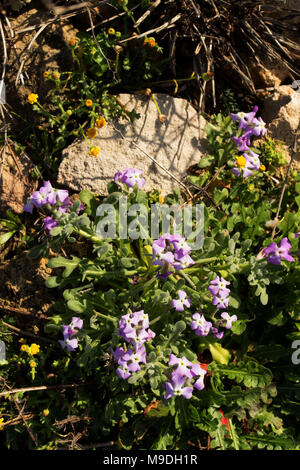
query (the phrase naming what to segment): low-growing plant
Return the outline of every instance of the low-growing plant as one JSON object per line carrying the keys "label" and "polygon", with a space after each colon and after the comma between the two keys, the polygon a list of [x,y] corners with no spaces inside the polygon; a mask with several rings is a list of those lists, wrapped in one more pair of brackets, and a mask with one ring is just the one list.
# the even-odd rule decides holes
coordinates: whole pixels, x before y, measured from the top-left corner
{"label": "low-growing plant", "polygon": [[[30,430],[40,437],[38,446],[31,443],[28,447],[57,449],[68,445],[68,439],[60,434],[55,423],[65,421],[70,414],[79,418],[78,432],[83,432],[92,443],[94,439],[113,440],[115,449],[187,449],[191,446],[214,449],[295,449],[299,444],[299,363],[292,354],[300,339],[299,322],[299,194],[299,175],[292,178],[282,209],[282,215],[273,240],[270,231],[277,205],[268,171],[260,169],[262,163],[251,165],[249,173],[242,172],[245,165],[235,167],[242,133],[234,122],[235,116],[227,118],[217,116],[212,128],[208,128],[208,138],[212,146],[209,165],[214,174],[209,176],[200,161],[201,174],[191,178],[201,188],[209,180],[207,191],[210,198],[204,207],[204,219],[197,219],[196,203],[192,206],[188,237],[177,231],[176,217],[185,204],[178,190],[164,199],[164,206],[173,210],[168,216],[169,230],[163,230],[163,213],[154,216],[159,231],[154,236],[149,228],[153,222],[153,205],[161,199],[156,192],[146,193],[143,189],[145,181],[140,170],[129,168],[120,170],[108,186],[108,196],[101,202],[86,189],[79,194],[80,201],[71,202],[67,190],[56,190],[47,180],[28,200],[25,210],[33,214],[38,210],[44,219],[45,242],[29,251],[29,256],[36,257],[42,253],[50,257],[48,265],[54,271],[45,284],[60,293],[55,312],[44,327],[44,333],[53,344],[41,345],[37,355],[31,359],[28,344],[22,344],[23,356],[9,355],[3,370],[4,383],[17,381],[21,371],[28,370],[27,358],[36,364],[29,365],[32,384],[37,387],[46,383],[49,388],[44,395],[27,394],[26,403],[40,419],[30,418]],[[6,418],[1,424],[8,432],[7,443],[10,448],[17,447],[16,435],[6,423],[14,411],[10,394],[1,409]],[[204,234],[203,245],[192,248],[194,239],[201,228]],[[78,240],[86,242],[85,255],[75,254]],[[62,384],[74,384],[75,389],[61,395]],[[188,218],[183,210],[179,218],[182,223]],[[247,125],[255,123],[252,114]],[[7,352],[14,348],[10,341]],[[23,400],[22,390],[17,399]],[[15,430],[22,432],[19,424]]]}

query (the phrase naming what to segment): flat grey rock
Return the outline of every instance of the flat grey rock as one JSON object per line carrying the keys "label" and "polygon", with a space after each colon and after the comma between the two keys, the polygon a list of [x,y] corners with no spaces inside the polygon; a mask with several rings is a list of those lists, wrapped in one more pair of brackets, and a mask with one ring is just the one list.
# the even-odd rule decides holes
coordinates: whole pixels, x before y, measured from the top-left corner
{"label": "flat grey rock", "polygon": [[112,124],[108,124],[98,131],[98,136],[90,141],[91,145],[100,147],[100,152],[98,158],[89,155],[89,147],[87,141],[75,142],[63,151],[63,159],[59,167],[58,182],[76,190],[88,189],[99,195],[107,195],[107,183],[113,180],[115,173],[126,168],[133,167],[142,170],[146,183],[144,187],[146,191],[156,188],[164,195],[171,192],[179,184],[147,156],[145,152],[156,160],[177,178],[182,181],[186,178],[188,169],[199,162],[207,148],[204,131],[206,122],[202,116],[199,123],[198,113],[185,99],[175,98],[165,94],[154,94],[161,112],[168,117],[164,123],[160,122],[156,105],[151,98],[139,95],[119,94],[120,100],[128,111],[135,110],[141,116],[132,123],[125,120]]}

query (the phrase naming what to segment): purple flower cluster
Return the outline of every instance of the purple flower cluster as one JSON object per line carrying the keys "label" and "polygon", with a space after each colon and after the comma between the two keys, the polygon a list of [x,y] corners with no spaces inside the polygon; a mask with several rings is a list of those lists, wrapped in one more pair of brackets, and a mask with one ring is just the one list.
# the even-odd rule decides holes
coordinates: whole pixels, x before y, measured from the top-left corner
{"label": "purple flower cluster", "polygon": [[69,325],[65,325],[62,327],[63,337],[64,335],[64,340],[58,340],[61,345],[63,349],[67,348],[67,350],[71,352],[75,350],[78,346],[78,341],[76,338],[72,338],[75,333],[76,333],[76,329],[82,329],[83,325],[83,320],[78,317],[72,317],[71,323]]}
{"label": "purple flower cluster", "polygon": [[164,397],[165,399],[169,399],[178,396],[182,396],[189,400],[192,396],[194,387],[199,390],[202,390],[204,387],[204,377],[206,373],[206,370],[202,369],[199,363],[193,363],[186,358],[185,356],[181,357],[176,357],[173,353],[169,357],[169,366],[176,366],[171,375],[171,380],[167,382],[163,385],[166,391]]}
{"label": "purple flower cluster", "polygon": [[[203,314],[197,312],[192,315],[193,320],[189,323],[192,330],[194,330],[196,335],[204,337],[208,335],[210,332],[218,339],[223,338],[224,332],[218,330],[217,326],[225,326],[226,329],[230,329],[233,322],[237,320],[237,315],[230,316],[227,312],[222,312],[221,316],[222,320],[217,320],[216,324],[217,325],[213,326],[212,322],[206,320]],[[212,304],[218,309],[223,309],[227,307],[229,303],[229,299],[230,289],[226,286],[230,286],[230,282],[225,280],[223,277],[216,276],[210,283],[208,288],[210,292],[213,296]],[[226,320],[226,324],[224,324]]]}
{"label": "purple flower cluster", "polygon": [[114,178],[114,182],[120,182],[125,184],[130,188],[132,188],[136,183],[140,189],[141,188],[145,185],[145,179],[141,177],[142,171],[135,168],[129,168],[122,171],[120,170],[115,174]]}
{"label": "purple flower cluster", "polygon": [[26,212],[32,213],[34,207],[40,208],[44,205],[48,204],[52,206],[58,204],[60,212],[66,212],[69,206],[73,205],[70,200],[68,190],[61,190],[53,188],[50,181],[44,181],[43,186],[39,190],[34,192],[27,202],[23,209],[25,213]]}
{"label": "purple flower cluster", "polygon": [[184,311],[184,307],[185,305],[188,309],[191,305],[191,300],[186,298],[187,296],[186,292],[182,290],[178,290],[178,299],[173,299],[171,302],[172,307],[175,308],[176,311],[180,311],[180,312]]}
{"label": "purple flower cluster", "polygon": [[[60,212],[65,213],[67,212],[69,208],[73,206],[69,196],[68,190],[61,190],[53,188],[49,181],[44,181],[43,185],[39,190],[34,192],[31,197],[27,201],[23,209],[24,212],[32,213],[34,207],[39,208],[46,206],[47,209],[58,209]],[[44,225],[45,231],[49,234],[53,228],[57,227],[58,225],[57,221],[53,218],[49,216],[44,218]],[[77,214],[84,209],[84,205],[80,203],[79,211],[78,209]]]}
{"label": "purple flower cluster", "polygon": [[152,253],[153,265],[157,265],[162,266],[162,270],[158,275],[159,278],[166,279],[173,272],[168,270],[172,265],[175,270],[179,270],[184,269],[194,264],[194,262],[189,255],[191,250],[190,246],[186,243],[185,239],[179,235],[171,235],[168,233],[153,242],[152,249]]}
{"label": "purple flower cluster", "polygon": [[149,328],[149,319],[148,314],[145,314],[143,310],[126,314],[121,317],[119,324],[118,335],[133,346],[133,350],[129,348],[125,351],[123,347],[119,347],[113,352],[113,357],[119,366],[116,371],[119,378],[125,379],[129,378],[132,373],[140,370],[140,363],[146,363],[146,350],[144,344],[145,342],[149,341],[155,337],[155,333]]}
{"label": "purple flower cluster", "polygon": [[281,241],[280,246],[279,248],[275,242],[273,242],[269,245],[263,251],[263,256],[268,256],[267,260],[268,262],[276,265],[280,265],[282,259],[285,260],[295,262],[296,260],[289,254],[290,248],[291,250],[291,245],[289,242],[287,237],[284,237]]}
{"label": "purple flower cluster", "polygon": [[242,176],[245,178],[251,175],[254,170],[259,170],[261,164],[258,154],[250,150],[251,141],[251,137],[256,136],[264,136],[266,132],[265,122],[263,121],[261,117],[257,118],[255,117],[258,110],[258,106],[254,106],[253,110],[248,113],[240,112],[235,114],[231,112],[230,116],[234,122],[239,122],[239,130],[244,129],[244,134],[240,137],[233,137],[233,140],[241,153],[242,151],[242,157],[237,157],[236,166],[232,171],[237,176]]}
{"label": "purple flower cluster", "polygon": [[227,308],[227,307],[229,303],[230,296],[229,298],[230,290],[227,286],[231,283],[227,281],[222,277],[216,276],[210,283],[209,287],[208,288],[210,292],[213,296],[213,299],[212,304],[217,307],[215,308],[222,309]]}

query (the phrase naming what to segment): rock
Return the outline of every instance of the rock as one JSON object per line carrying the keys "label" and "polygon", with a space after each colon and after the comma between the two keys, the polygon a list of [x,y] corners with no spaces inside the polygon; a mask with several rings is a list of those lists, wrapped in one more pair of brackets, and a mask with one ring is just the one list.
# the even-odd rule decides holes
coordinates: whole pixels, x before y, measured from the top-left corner
{"label": "rock", "polygon": [[37,180],[33,178],[32,173],[34,166],[30,159],[25,152],[18,153],[15,151],[12,141],[6,147],[5,154],[3,151],[3,164],[0,181],[0,212],[4,212],[4,210],[8,208],[17,213],[23,212],[23,208],[25,203],[37,186]]}
{"label": "rock", "polygon": [[278,87],[283,82],[290,77],[290,74],[288,68],[278,61],[270,58],[265,57],[264,62],[259,64],[248,59],[246,62],[252,79],[255,85],[256,89],[268,87]]}
{"label": "rock", "polygon": [[[206,123],[203,118],[199,127],[198,113],[185,99],[175,98],[165,94],[156,94],[155,97],[162,114],[167,116],[166,121],[162,123],[158,118],[158,111],[154,102],[151,98],[139,95],[119,94],[120,100],[127,110],[135,110],[141,116],[132,123],[128,121],[120,123],[108,124],[100,130],[97,137],[90,141],[92,146],[100,146],[100,153],[98,158],[89,155],[89,146],[85,140],[73,144],[63,151],[63,159],[59,167],[58,182],[66,185],[75,190],[88,189],[100,195],[107,195],[107,183],[112,181],[116,171],[131,167],[141,169],[146,180],[145,190],[150,190],[155,187],[165,194],[170,192],[179,184],[148,157],[142,150],[155,159],[181,181],[185,178],[188,168],[198,163],[206,149],[206,140],[201,138],[198,146],[199,134],[202,136]],[[127,140],[123,139],[118,130],[124,135]],[[131,142],[137,144],[139,148],[135,147]]]}
{"label": "rock", "polygon": [[[292,146],[294,141],[294,132],[298,129],[300,117],[300,93],[294,89],[289,85],[279,86],[273,95],[265,100],[264,109],[262,117],[267,124],[268,131],[268,135],[274,139],[283,141],[287,147]],[[300,140],[299,138],[298,146],[298,150],[296,154],[295,160],[300,162]],[[299,162],[297,166],[299,167]]]}

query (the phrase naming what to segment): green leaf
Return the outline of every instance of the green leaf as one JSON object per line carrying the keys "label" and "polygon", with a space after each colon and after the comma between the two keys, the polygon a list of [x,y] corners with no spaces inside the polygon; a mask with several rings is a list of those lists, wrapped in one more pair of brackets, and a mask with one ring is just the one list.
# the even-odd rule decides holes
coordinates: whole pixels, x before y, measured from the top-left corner
{"label": "green leaf", "polygon": [[50,259],[48,263],[48,266],[52,268],[58,268],[62,267],[65,268],[63,273],[63,277],[65,278],[70,276],[70,275],[79,264],[80,264],[81,260],[78,258],[72,255],[72,260],[60,256]]}
{"label": "green leaf", "polygon": [[16,232],[16,230],[8,232],[7,232],[1,235],[0,238],[0,245],[3,244],[5,244]]}
{"label": "green leaf", "polygon": [[214,361],[219,364],[228,364],[230,360],[231,356],[231,355],[230,351],[224,348],[217,342],[209,342],[208,344],[208,348],[211,354]]}
{"label": "green leaf", "polygon": [[230,379],[234,380],[238,383],[243,383],[247,387],[251,388],[258,387],[264,387],[270,384],[272,379],[272,372],[265,367],[253,361],[243,362],[243,361],[238,364],[230,364],[230,367],[223,365],[217,365],[211,366],[221,374],[226,376]]}

